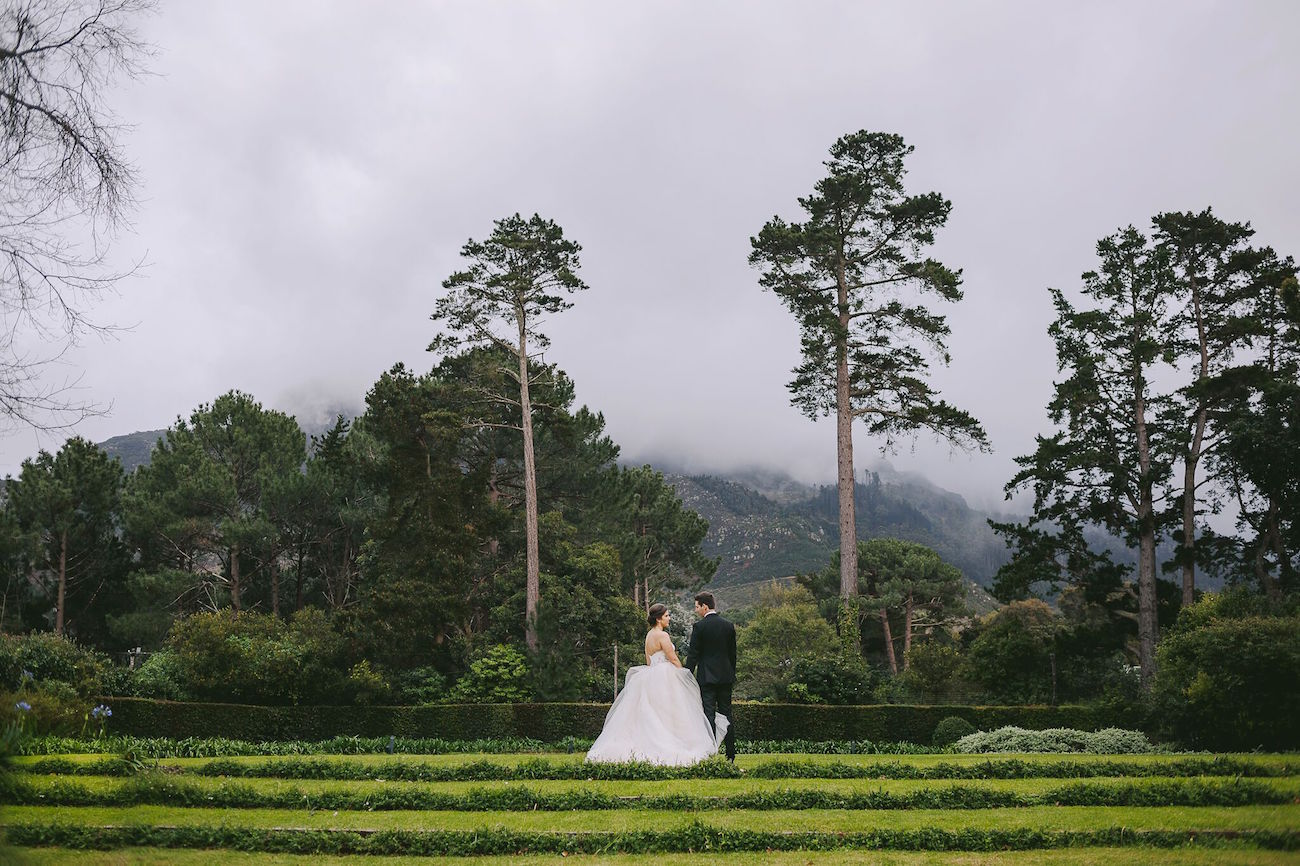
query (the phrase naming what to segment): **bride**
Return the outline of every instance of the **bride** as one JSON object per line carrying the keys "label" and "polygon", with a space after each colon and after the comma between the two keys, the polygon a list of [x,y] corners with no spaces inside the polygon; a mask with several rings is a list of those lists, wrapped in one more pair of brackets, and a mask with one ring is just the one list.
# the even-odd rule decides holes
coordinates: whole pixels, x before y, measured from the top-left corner
{"label": "bride", "polygon": [[718,714],[716,734],[712,729],[702,707],[699,686],[690,672],[683,668],[666,630],[671,616],[664,604],[656,603],[648,611],[649,630],[645,642],[646,665],[628,669],[624,688],[615,699],[608,713],[601,733],[585,757],[591,762],[624,762],[637,761],[678,766],[694,764],[716,753],[725,736],[728,724],[726,717]]}

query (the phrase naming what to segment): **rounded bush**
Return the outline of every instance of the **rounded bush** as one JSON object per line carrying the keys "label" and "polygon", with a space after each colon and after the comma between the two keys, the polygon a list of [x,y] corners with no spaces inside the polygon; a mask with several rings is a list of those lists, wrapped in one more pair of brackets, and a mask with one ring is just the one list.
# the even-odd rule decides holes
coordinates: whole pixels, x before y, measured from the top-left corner
{"label": "rounded bush", "polygon": [[1158,671],[1155,685],[1156,717],[1163,726],[1162,733],[1190,746],[1221,750],[1294,749],[1300,746],[1300,667],[1300,618],[1256,615],[1228,620],[1214,602],[1194,605],[1183,622],[1163,639],[1158,649]]}
{"label": "rounded bush", "polygon": [[1008,726],[990,731],[981,731],[961,737],[955,744],[956,751],[968,753],[1078,753],[1101,754],[1134,754],[1158,751],[1142,732],[1111,728],[1093,732],[1064,728],[1029,730],[1014,726]]}
{"label": "rounded bush", "polygon": [[112,691],[117,682],[118,675],[110,659],[105,654],[81,646],[69,639],[46,632],[35,632],[25,635],[0,635],[0,688],[17,689],[54,682],[66,684],[81,695],[86,696]]}
{"label": "rounded bush", "polygon": [[957,716],[948,716],[941,720],[936,727],[932,740],[933,746],[944,747],[954,744],[963,737],[975,733],[977,728],[965,719]]}

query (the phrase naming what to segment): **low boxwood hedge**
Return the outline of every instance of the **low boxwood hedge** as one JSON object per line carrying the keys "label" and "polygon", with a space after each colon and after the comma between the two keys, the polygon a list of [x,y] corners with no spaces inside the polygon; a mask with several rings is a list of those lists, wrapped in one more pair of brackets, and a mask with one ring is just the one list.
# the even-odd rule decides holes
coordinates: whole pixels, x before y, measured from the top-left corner
{"label": "low boxwood hedge", "polygon": [[[135,698],[101,698],[113,708],[112,732],[140,737],[220,737],[251,741],[318,740],[347,735],[365,736],[432,737],[453,740],[524,737],[553,743],[567,737],[592,738],[600,732],[608,707],[601,704],[557,703],[436,705],[415,707],[268,706],[183,702]],[[802,740],[930,743],[938,723],[946,717],[961,717],[980,731],[1012,725],[1028,729],[1067,728],[1093,730],[1122,724],[1113,711],[1091,706],[916,706],[903,705],[819,706],[793,704],[741,703],[733,707],[737,735],[746,740]]]}
{"label": "low boxwood hedge", "polygon": [[965,829],[873,830],[858,832],[790,832],[715,828],[699,823],[672,829],[582,833],[522,832],[489,828],[472,831],[376,831],[269,829],[228,826],[167,827],[136,825],[102,827],[55,822],[14,822],[5,829],[8,844],[27,847],[55,846],[84,850],[108,850],[131,847],[219,849],[288,854],[459,856],[546,854],[637,854],[852,850],[993,851],[1091,847],[1211,847],[1226,844],[1287,851],[1300,849],[1300,832],[1292,830],[1134,830],[1118,826],[1090,830],[1002,829]]}

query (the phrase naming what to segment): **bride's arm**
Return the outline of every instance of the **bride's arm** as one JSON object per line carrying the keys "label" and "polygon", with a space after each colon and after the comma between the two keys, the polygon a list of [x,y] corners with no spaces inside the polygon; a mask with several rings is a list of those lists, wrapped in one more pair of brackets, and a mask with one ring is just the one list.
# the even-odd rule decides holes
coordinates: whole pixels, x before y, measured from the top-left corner
{"label": "bride's arm", "polygon": [[666,658],[674,665],[679,668],[684,667],[679,659],[672,641],[666,633],[663,633],[660,640],[661,648],[665,653]]}

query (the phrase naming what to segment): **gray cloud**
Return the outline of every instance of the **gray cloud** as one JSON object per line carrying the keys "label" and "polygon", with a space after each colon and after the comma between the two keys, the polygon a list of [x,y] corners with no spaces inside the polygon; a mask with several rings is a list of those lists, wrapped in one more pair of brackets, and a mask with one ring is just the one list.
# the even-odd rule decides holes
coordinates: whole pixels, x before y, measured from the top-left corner
{"label": "gray cloud", "polygon": [[[69,362],[85,369],[85,395],[114,403],[112,416],[86,422],[79,432],[94,439],[164,424],[234,386],[273,406],[310,414],[357,403],[377,375],[398,360],[426,368],[432,304],[466,237],[485,235],[496,216],[541,211],[583,244],[587,293],[549,325],[555,360],[577,379],[580,399],[603,412],[626,457],[673,454],[699,469],[765,464],[813,481],[833,477],[833,427],[806,421],[788,405],[785,385],[798,354],[794,325],[746,264],[748,240],[774,212],[794,217],[796,197],[809,191],[834,138],[859,127],[899,132],[915,147],[909,186],[943,191],[955,204],[937,254],[965,271],[966,300],[951,309],[953,365],[934,374],[946,397],[984,420],[997,452],[967,457],[925,440],[892,460],[986,504],[997,502],[1015,457],[1043,430],[1053,371],[1046,286],[1074,288],[1099,236],[1163,210],[1213,206],[1225,218],[1253,220],[1262,240],[1297,253],[1296,103],[1300,103],[1299,6],[1291,2],[1015,3],[376,3],[242,2],[170,4],[148,25],[159,73],[122,88],[116,110],[137,128],[127,143],[145,181],[135,233],[118,242],[124,260],[147,250],[151,268],[99,309],[100,319],[139,325],[116,342],[84,345]],[[39,443],[21,432],[0,443],[9,472]],[[874,460],[866,435],[857,437],[861,467]]]}

